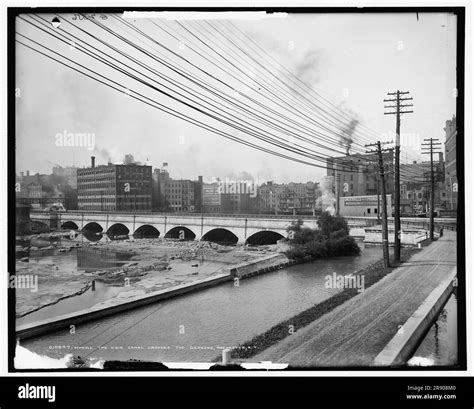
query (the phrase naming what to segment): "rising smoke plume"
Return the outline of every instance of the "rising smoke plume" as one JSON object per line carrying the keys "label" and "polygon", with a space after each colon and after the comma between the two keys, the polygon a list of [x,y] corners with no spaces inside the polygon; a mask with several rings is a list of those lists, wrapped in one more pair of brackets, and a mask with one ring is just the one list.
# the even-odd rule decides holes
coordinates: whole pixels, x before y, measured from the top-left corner
{"label": "rising smoke plume", "polygon": [[350,149],[352,145],[353,141],[353,135],[356,128],[359,123],[360,122],[356,119],[352,119],[344,130],[341,136],[340,142],[339,142],[341,146],[345,148],[346,152],[346,156],[350,154]]}
{"label": "rising smoke plume", "polygon": [[317,207],[321,206],[322,211],[325,211],[334,216],[336,211],[335,206],[336,199],[333,191],[333,186],[334,178],[331,176],[327,176],[322,179],[320,186],[322,194],[317,200]]}
{"label": "rising smoke plume", "polygon": [[295,70],[295,75],[301,80],[305,83],[310,86],[320,81],[320,69],[319,69],[321,62],[321,53],[316,50],[308,50],[303,56],[302,60],[297,63]]}

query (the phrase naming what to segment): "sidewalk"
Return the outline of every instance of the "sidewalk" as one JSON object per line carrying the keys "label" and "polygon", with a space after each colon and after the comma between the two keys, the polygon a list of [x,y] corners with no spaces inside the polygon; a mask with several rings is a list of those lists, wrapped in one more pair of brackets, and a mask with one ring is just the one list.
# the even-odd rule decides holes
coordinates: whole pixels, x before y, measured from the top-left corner
{"label": "sidewalk", "polygon": [[446,279],[456,264],[456,232],[445,232],[444,236],[415,255],[406,263],[363,292],[332,311],[249,360],[253,362],[267,361],[287,363],[295,367],[336,367],[369,366],[402,326],[435,288]]}

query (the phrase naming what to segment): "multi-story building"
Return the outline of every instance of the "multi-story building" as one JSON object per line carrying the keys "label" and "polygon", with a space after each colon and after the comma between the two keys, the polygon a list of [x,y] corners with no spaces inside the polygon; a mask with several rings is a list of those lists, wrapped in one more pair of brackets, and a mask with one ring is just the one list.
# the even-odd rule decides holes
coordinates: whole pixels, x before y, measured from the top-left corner
{"label": "multi-story building", "polygon": [[176,212],[195,212],[196,203],[195,200],[195,182],[191,180],[177,180],[169,179],[165,184],[165,197],[168,204],[169,210]]}
{"label": "multi-story building", "polygon": [[263,213],[270,212],[277,212],[276,197],[275,193],[278,185],[273,183],[273,181],[269,181],[259,186],[258,190],[259,206],[260,211],[265,212]]}
{"label": "multi-story building", "polygon": [[220,213],[222,209],[221,206],[221,197],[219,183],[215,182],[213,183],[203,183],[202,188],[202,211],[205,213]]}
{"label": "multi-story building", "polygon": [[241,192],[243,193],[221,193],[220,197],[221,203],[221,213],[232,214],[252,214],[258,212],[258,200],[249,193]]}
{"label": "multi-story building", "polygon": [[153,173],[152,180],[152,207],[153,211],[164,211],[168,210],[169,206],[166,200],[165,193],[165,188],[166,184],[170,179],[169,172],[165,169],[166,167],[165,165],[160,169],[155,169]]}
{"label": "multi-story building", "polygon": [[125,165],[108,163],[108,165],[95,166],[95,157],[91,157],[91,167],[77,170],[78,196],[78,209],[88,210],[111,211],[151,211],[152,199],[152,167],[133,164]]}
{"label": "multi-story building", "polygon": [[299,211],[303,213],[311,212],[316,206],[316,200],[318,196],[318,184],[313,182],[309,182],[305,183],[290,183],[282,186],[277,191],[277,205],[280,210],[284,212],[288,212]]}
{"label": "multi-story building", "polygon": [[[334,183],[333,188],[338,197],[355,196],[364,196],[381,194],[379,178],[378,154],[366,154],[362,155],[349,155],[341,157],[327,158],[327,176],[333,177]],[[394,190],[394,176],[393,172],[394,164],[394,153],[393,148],[383,152],[383,158],[385,174],[386,190],[386,194],[393,194]]]}
{"label": "multi-story building", "polygon": [[445,142],[445,156],[446,160],[445,171],[445,179],[446,189],[448,196],[448,205],[447,209],[452,210],[457,210],[458,196],[458,182],[457,175],[456,152],[456,145],[457,133],[456,116],[453,115],[452,119],[446,121],[446,125],[444,129],[446,137]]}
{"label": "multi-story building", "polygon": [[321,196],[318,183],[314,182],[301,183],[277,184],[270,181],[261,185],[258,190],[258,194],[261,212],[267,212],[298,213],[302,214],[307,213],[312,213],[317,206],[317,199]]}
{"label": "multi-story building", "polygon": [[227,178],[224,182],[218,179],[215,182],[202,184],[202,211],[206,213],[230,213],[235,214],[254,213],[258,213],[258,202],[256,185],[248,181],[231,181]]}
{"label": "multi-story building", "polygon": [[30,203],[34,209],[43,209],[48,208],[52,205],[60,204],[63,205],[70,198],[66,196],[65,191],[69,190],[73,190],[67,183],[64,175],[59,176],[56,172],[50,175],[46,175],[37,173],[32,175],[27,170],[26,175],[22,171],[16,179],[19,189],[16,189],[16,197],[22,199],[26,203]]}
{"label": "multi-story building", "polygon": [[203,196],[202,189],[202,176],[199,176],[197,181],[186,179],[172,179],[166,169],[168,163],[164,163],[162,169],[155,169],[153,173],[153,211],[160,211],[185,212],[201,212]]}
{"label": "multi-story building", "polygon": [[[414,161],[413,163],[400,165],[400,197],[403,204],[402,213],[424,213],[429,212],[431,184],[431,166],[430,162],[418,162]],[[445,181],[444,172],[445,165],[444,160],[443,153],[439,153],[438,159],[434,164],[435,190],[434,195],[435,209],[446,208],[447,204],[448,196],[446,192],[444,181]]]}

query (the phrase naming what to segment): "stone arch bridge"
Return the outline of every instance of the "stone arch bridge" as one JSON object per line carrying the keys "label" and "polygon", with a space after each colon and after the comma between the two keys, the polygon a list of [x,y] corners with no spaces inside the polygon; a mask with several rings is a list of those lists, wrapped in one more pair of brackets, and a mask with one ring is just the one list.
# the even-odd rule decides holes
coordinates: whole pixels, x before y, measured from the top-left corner
{"label": "stone arch bridge", "polygon": [[275,240],[287,236],[286,228],[299,218],[303,220],[305,227],[317,228],[317,218],[309,216],[237,215],[232,215],[164,213],[149,213],[145,214],[135,213],[76,211],[54,213],[42,212],[31,212],[31,219],[42,222],[52,227],[58,227],[83,231],[90,230],[103,233],[136,235],[142,232],[155,232],[155,236],[164,237],[203,240],[209,240],[213,241],[213,237],[221,233],[227,234],[228,238],[232,237],[234,242],[242,244],[252,242],[252,240],[264,235],[268,236],[273,234]]}
{"label": "stone arch bridge", "polygon": [[[179,238],[185,239],[218,241],[217,235],[222,234],[235,243],[249,243],[261,237],[274,242],[278,239],[287,236],[287,227],[297,219],[301,219],[306,227],[317,228],[317,216],[260,215],[204,214],[192,213],[149,213],[77,211],[57,212],[33,211],[30,216],[32,220],[43,222],[50,227],[56,228],[60,227],[82,231],[87,230],[115,235],[124,234],[128,235],[147,234],[154,233],[154,237]],[[358,217],[346,216],[349,226],[354,227],[372,226],[380,223],[375,217]],[[402,228],[415,228],[428,229],[430,220],[422,218],[401,218]],[[456,230],[457,222],[455,218],[435,218],[435,227]],[[393,223],[393,217],[388,217],[389,223]]]}

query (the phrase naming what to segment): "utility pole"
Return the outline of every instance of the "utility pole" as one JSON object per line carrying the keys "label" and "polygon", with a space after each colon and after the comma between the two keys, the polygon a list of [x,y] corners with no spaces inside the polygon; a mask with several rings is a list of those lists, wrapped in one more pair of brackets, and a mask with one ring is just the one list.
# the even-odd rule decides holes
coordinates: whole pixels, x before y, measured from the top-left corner
{"label": "utility pole", "polygon": [[339,189],[340,175],[338,172],[338,159],[336,159],[333,163],[334,176],[333,183],[334,188],[335,206],[335,216],[339,215]]}
{"label": "utility pole", "polygon": [[382,242],[384,262],[384,267],[390,267],[389,254],[388,229],[387,209],[386,190],[385,177],[383,157],[381,145],[380,141],[376,142],[378,143],[364,145],[368,147],[376,146],[376,151],[367,151],[367,153],[377,153],[378,155],[379,172],[381,181],[382,189]]}
{"label": "utility pole", "polygon": [[380,218],[380,188],[379,184],[380,184],[379,180],[379,176],[377,172],[376,174],[376,179],[377,197],[377,219],[379,222]]}
{"label": "utility pole", "polygon": [[450,175],[450,181],[449,185],[450,189],[450,210],[452,210],[454,209],[453,200],[453,187],[452,178]]}
{"label": "utility pole", "polygon": [[434,168],[433,157],[434,149],[439,149],[441,146],[441,144],[437,138],[431,138],[423,140],[428,142],[422,144],[422,154],[430,154],[430,170],[431,178],[430,176],[431,181],[430,198],[430,238],[433,242],[434,238],[434,201],[435,191]]}
{"label": "utility pole", "polygon": [[394,102],[396,105],[385,105],[384,108],[395,109],[392,111],[386,112],[383,114],[396,114],[396,135],[395,158],[395,185],[394,224],[395,229],[394,248],[394,257],[395,261],[400,261],[400,235],[401,231],[400,220],[400,168],[399,170],[400,162],[400,120],[401,114],[412,113],[415,111],[407,111],[402,109],[414,105],[412,104],[403,104],[403,101],[414,100],[410,97],[403,98],[403,96],[409,94],[409,91],[401,91],[397,90],[396,92],[387,93],[387,95],[396,97],[391,99],[384,99],[383,102]]}

